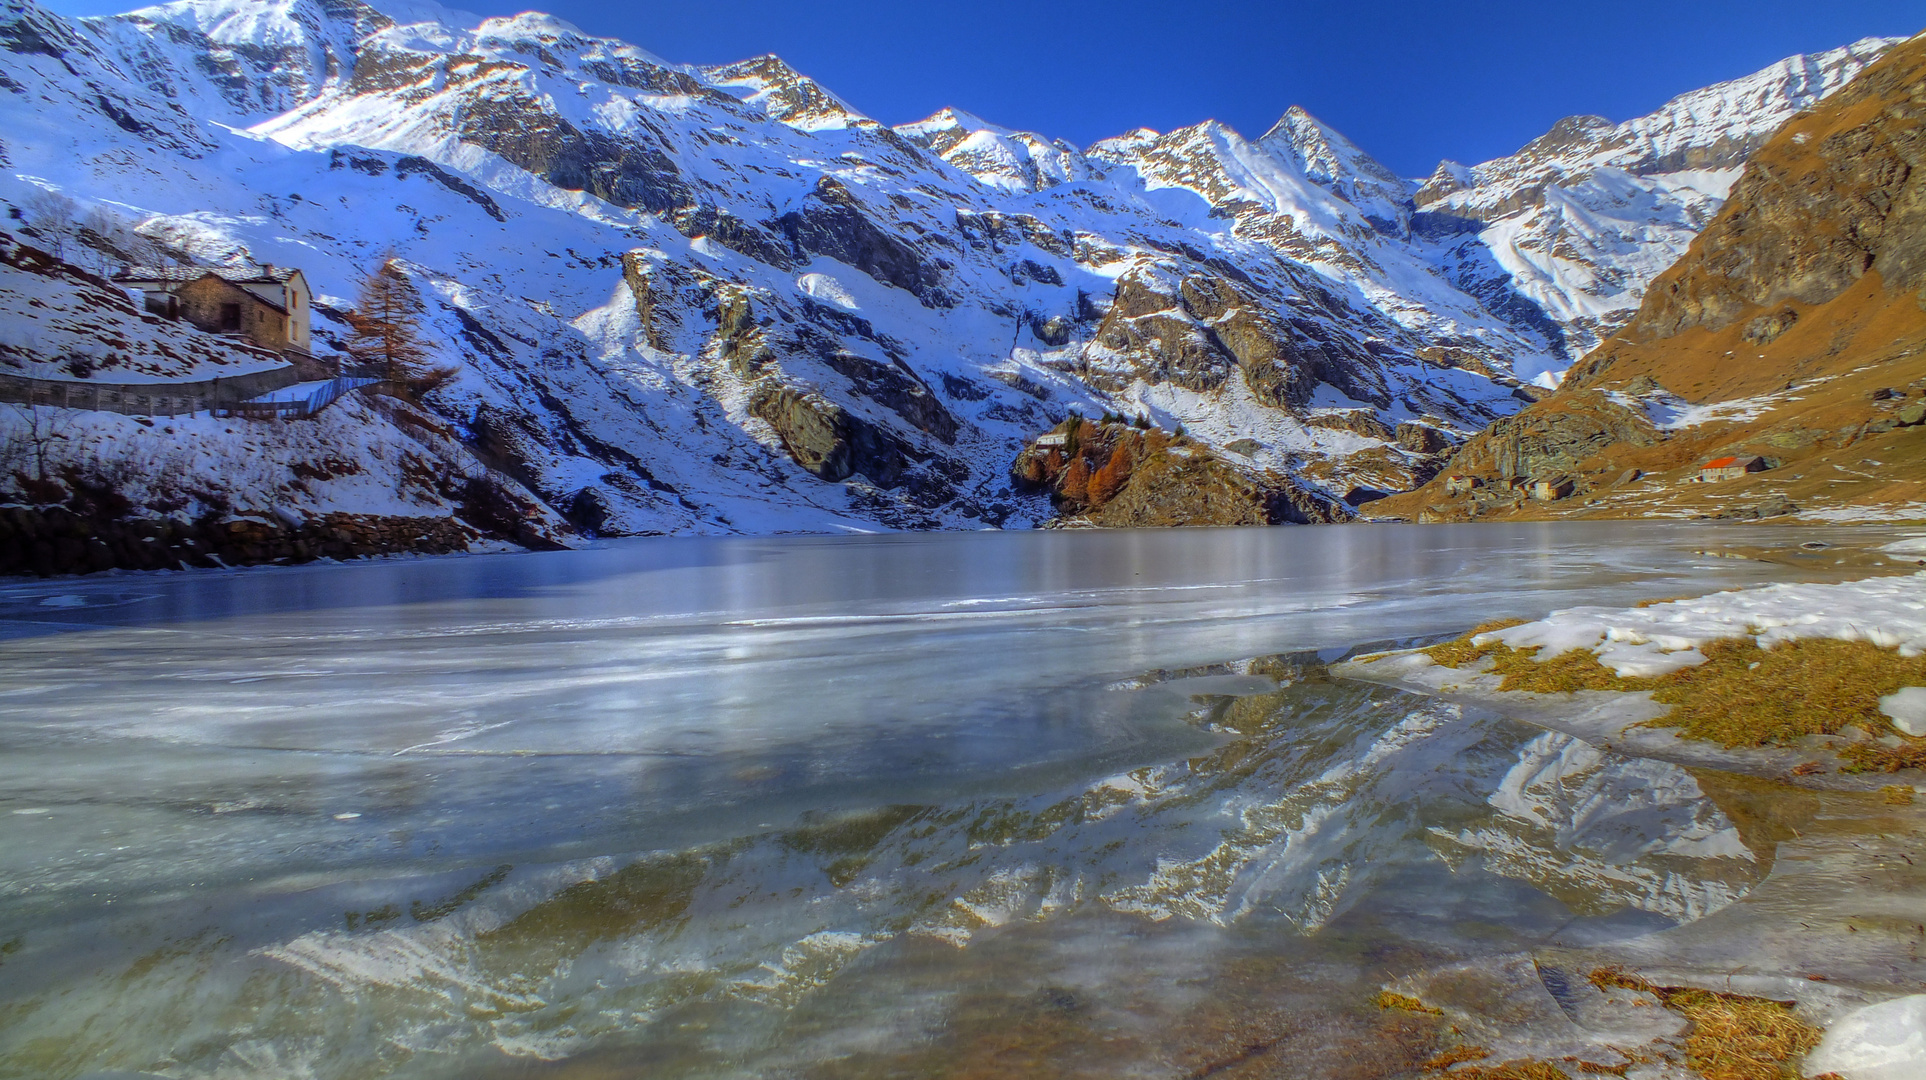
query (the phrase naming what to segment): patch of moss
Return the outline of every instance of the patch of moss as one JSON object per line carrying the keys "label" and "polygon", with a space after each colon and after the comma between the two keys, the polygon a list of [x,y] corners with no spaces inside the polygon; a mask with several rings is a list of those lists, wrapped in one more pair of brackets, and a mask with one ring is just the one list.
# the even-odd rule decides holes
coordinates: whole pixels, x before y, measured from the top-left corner
{"label": "patch of moss", "polygon": [[1386,990],[1377,995],[1375,1002],[1380,1009],[1396,1009],[1411,1012],[1441,1015],[1442,1010],[1426,1005],[1417,998]]}

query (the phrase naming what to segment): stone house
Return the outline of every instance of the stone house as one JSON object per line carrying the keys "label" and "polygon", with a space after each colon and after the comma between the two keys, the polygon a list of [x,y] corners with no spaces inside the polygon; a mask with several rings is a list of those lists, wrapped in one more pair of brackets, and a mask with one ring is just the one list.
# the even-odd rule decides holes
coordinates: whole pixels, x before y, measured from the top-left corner
{"label": "stone house", "polygon": [[1767,466],[1764,460],[1757,456],[1726,456],[1709,461],[1702,465],[1699,474],[1700,482],[1714,482],[1741,478],[1746,474],[1765,470]]}
{"label": "stone house", "polygon": [[1445,489],[1448,495],[1459,495],[1468,494],[1474,489],[1482,486],[1483,482],[1481,478],[1474,476],[1462,474],[1453,474],[1445,477]]}
{"label": "stone house", "polygon": [[1573,480],[1562,478],[1537,479],[1532,482],[1530,490],[1531,497],[1537,501],[1554,501],[1568,497],[1574,492]]}
{"label": "stone house", "polygon": [[311,293],[301,270],[265,264],[257,267],[132,267],[114,276],[117,283],[142,291],[146,311],[165,317],[185,320],[205,332],[240,336],[260,347],[301,356],[312,356],[310,330]]}

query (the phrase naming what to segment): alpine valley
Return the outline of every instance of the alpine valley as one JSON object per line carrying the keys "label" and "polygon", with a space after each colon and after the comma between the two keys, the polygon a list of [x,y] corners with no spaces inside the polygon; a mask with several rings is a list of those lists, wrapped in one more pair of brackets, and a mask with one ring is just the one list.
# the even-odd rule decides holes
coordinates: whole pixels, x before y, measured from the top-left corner
{"label": "alpine valley", "polygon": [[[421,300],[421,336],[449,377],[415,399],[356,393],[306,422],[72,412],[58,438],[14,442],[64,461],[13,503],[72,503],[83,516],[256,523],[266,532],[376,522],[356,548],[500,540],[535,547],[596,535],[1024,527],[1083,512],[1100,524],[1346,521],[1364,501],[1428,482],[1460,443],[1551,392],[1566,370],[1618,332],[1724,203],[1752,153],[1899,42],[1872,38],[1687,94],[1631,121],[1573,116],[1509,157],[1404,179],[1297,107],[1255,139],[1212,121],[1166,133],[1137,129],[1083,148],[951,110],[895,128],[873,121],[773,55],[715,67],[682,66],[537,13],[485,19],[410,0],[188,0],[107,18],[66,19],[24,0],[5,0],[0,23],[0,375],[119,382],[242,376],[266,363],[256,354],[148,313],[110,280],[131,238],[186,265],[298,267],[313,288],[313,349],[323,364],[346,351],[357,283],[387,255]],[[1042,434],[1054,428],[1137,466],[1108,482],[1109,517]],[[82,224],[65,244],[34,206],[67,198]],[[1062,423],[1072,414],[1139,419],[1136,427]]]}

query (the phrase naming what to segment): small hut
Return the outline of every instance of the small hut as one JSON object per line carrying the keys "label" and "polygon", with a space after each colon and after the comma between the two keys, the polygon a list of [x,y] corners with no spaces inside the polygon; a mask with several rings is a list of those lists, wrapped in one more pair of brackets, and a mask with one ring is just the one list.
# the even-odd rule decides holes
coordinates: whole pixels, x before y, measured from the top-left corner
{"label": "small hut", "polygon": [[1746,474],[1765,470],[1767,466],[1763,459],[1757,456],[1725,456],[1707,462],[1700,467],[1699,476],[1700,482],[1715,482],[1742,478]]}

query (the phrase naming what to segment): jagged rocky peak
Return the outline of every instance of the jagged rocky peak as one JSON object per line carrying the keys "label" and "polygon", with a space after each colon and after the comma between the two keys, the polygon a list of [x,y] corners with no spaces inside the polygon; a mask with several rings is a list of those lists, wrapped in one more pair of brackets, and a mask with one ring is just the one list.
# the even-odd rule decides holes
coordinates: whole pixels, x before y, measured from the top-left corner
{"label": "jagged rocky peak", "polygon": [[1452,193],[1466,189],[1477,182],[1475,170],[1458,162],[1446,159],[1440,162],[1432,174],[1419,184],[1413,194],[1414,202],[1419,205],[1429,205]]}
{"label": "jagged rocky peak", "polygon": [[1471,168],[1469,182],[1441,183],[1438,173],[1416,193],[1418,207],[1443,210],[1491,221],[1541,203],[1547,184],[1573,188],[1606,167],[1640,177],[1687,171],[1705,171],[1725,174],[1701,179],[1709,193],[1722,198],[1745,158],[1788,119],[1839,89],[1902,38],[1866,38],[1845,47],[1786,58],[1759,72],[1677,96],[1652,113],[1615,124],[1603,116],[1568,116],[1515,153]]}
{"label": "jagged rocky peak", "polygon": [[1139,127],[1123,134],[1100,140],[1086,149],[1085,153],[1090,158],[1116,164],[1128,163],[1161,138],[1162,134],[1148,127]]}
{"label": "jagged rocky peak", "polygon": [[946,108],[924,120],[897,126],[895,132],[935,153],[989,186],[1015,191],[1036,191],[1092,176],[1090,165],[1082,153],[1070,144],[1032,132],[1018,131],[993,124],[957,108]]}
{"label": "jagged rocky peak", "polygon": [[866,116],[773,53],[750,59],[701,69],[701,74],[716,87],[764,110],[770,118],[806,130],[846,127]]}
{"label": "jagged rocky peak", "polygon": [[1292,106],[1256,144],[1292,163],[1308,179],[1339,195],[1367,215],[1381,220],[1402,222],[1408,215],[1411,185],[1334,129],[1320,121],[1299,106]]}

